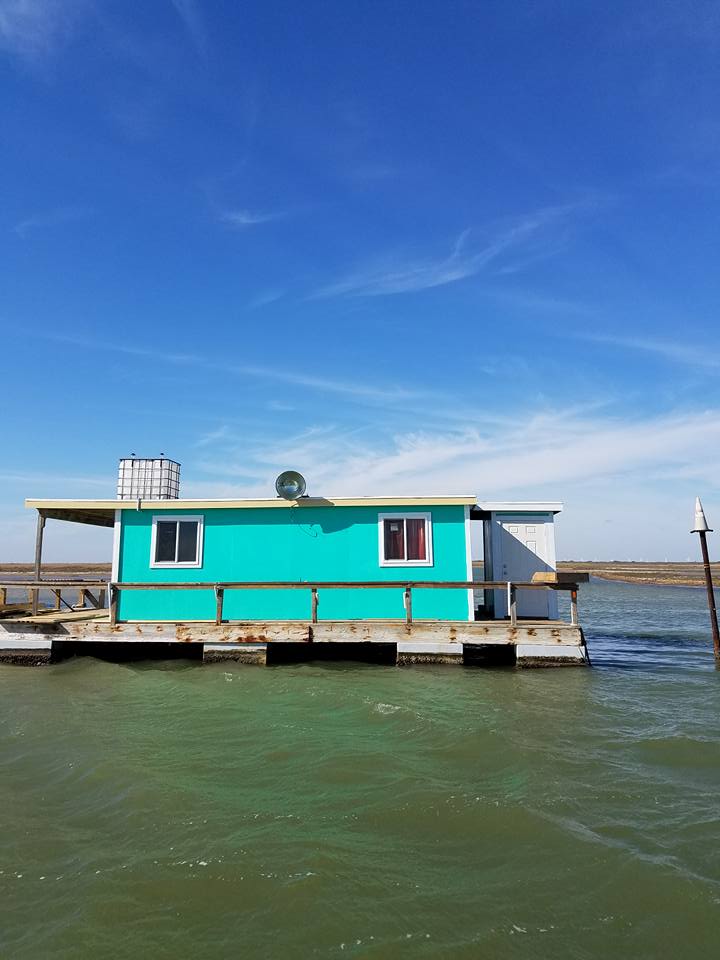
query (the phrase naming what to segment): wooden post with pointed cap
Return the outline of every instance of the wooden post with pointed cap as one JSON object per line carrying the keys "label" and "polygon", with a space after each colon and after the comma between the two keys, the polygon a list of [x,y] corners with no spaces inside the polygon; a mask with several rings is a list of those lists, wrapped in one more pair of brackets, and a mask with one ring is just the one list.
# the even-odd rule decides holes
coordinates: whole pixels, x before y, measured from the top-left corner
{"label": "wooden post with pointed cap", "polygon": [[699,534],[701,547],[712,633],[715,660],[720,664],[720,636],[712,577],[706,537],[707,533],[712,531],[707,522],[700,499],[697,496],[695,508],[695,520],[692,532]]}

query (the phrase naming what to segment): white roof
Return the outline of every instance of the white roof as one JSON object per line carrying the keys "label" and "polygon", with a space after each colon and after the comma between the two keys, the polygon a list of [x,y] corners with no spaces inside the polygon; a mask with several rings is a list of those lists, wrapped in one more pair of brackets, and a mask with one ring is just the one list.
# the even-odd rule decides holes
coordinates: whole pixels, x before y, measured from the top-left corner
{"label": "white roof", "polygon": [[560,501],[478,501],[478,507],[482,510],[486,512],[519,513],[549,513],[556,514],[562,511],[564,504]]}

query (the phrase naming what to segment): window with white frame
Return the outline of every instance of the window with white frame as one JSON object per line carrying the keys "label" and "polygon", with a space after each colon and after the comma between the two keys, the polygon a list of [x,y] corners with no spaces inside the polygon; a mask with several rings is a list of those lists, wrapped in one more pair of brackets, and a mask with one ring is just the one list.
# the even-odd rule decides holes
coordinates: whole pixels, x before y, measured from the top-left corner
{"label": "window with white frame", "polygon": [[202,563],[203,517],[195,516],[169,517],[153,517],[150,567],[200,567]]}
{"label": "window with white frame", "polygon": [[379,514],[379,557],[381,566],[432,566],[432,531],[431,516],[428,512],[407,514]]}

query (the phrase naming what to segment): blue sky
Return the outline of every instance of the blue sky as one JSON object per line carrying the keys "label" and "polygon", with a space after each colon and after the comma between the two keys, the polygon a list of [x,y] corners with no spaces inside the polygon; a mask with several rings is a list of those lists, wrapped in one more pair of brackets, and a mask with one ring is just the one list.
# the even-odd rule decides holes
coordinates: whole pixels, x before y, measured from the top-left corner
{"label": "blue sky", "polygon": [[[0,462],[0,560],[30,558],[33,520],[22,507],[24,497],[105,497],[113,494],[118,456],[166,453],[182,461],[184,496],[272,495],[272,478],[284,467],[301,469],[313,494],[477,493],[481,498],[562,499],[567,507],[557,529],[561,557],[683,559],[697,553],[689,531],[696,492],[720,527],[720,3],[314,2],[163,0],[129,6],[108,0],[0,0],[1,171],[0,252],[3,431]],[[110,555],[105,532],[55,523],[48,537],[48,559],[101,559]]]}

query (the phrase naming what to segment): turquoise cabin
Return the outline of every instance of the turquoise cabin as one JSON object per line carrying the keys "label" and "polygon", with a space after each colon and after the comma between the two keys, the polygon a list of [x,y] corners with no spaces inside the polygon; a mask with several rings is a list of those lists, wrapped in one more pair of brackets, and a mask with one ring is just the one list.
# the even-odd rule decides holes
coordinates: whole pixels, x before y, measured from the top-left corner
{"label": "turquoise cabin", "polygon": [[[301,499],[290,502],[282,499],[209,501],[165,500],[115,503],[113,581],[119,583],[178,583],[369,582],[398,583],[398,589],[326,589],[319,592],[317,616],[319,620],[401,619],[405,617],[403,584],[409,581],[472,581],[469,510],[476,497]],[[212,589],[120,590],[118,617],[124,621],[215,621],[215,595]],[[223,618],[230,621],[309,620],[311,613],[311,589],[227,589],[224,598]],[[413,613],[417,618],[466,621],[474,618],[472,590],[435,588],[413,592]]]}
{"label": "turquoise cabin", "polygon": [[[168,459],[121,459],[116,500],[28,500],[25,505],[37,509],[36,578],[40,575],[43,526],[49,518],[113,528],[112,584],[118,586],[110,615],[123,622],[227,622],[388,620],[473,621],[477,618],[503,619],[509,615],[506,589],[481,590],[482,581],[529,582],[535,573],[555,570],[553,517],[563,506],[557,502],[481,502],[474,496],[324,498],[305,495],[305,480],[292,470],[281,474],[276,483],[278,497],[258,499],[196,500],[179,498],[179,464]],[[556,598],[553,592],[520,589],[515,607],[520,616],[543,619],[557,618]],[[473,574],[471,522],[482,527],[484,565]]]}
{"label": "turquoise cabin", "polygon": [[[188,499],[179,497],[179,464],[165,458],[121,458],[116,498],[104,500],[26,500],[26,506],[37,511],[34,576],[25,586],[30,595],[30,616],[11,623],[28,623],[28,637],[0,637],[0,658],[61,657],[83,651],[99,656],[116,656],[119,643],[141,644],[153,656],[184,650],[193,658],[262,664],[360,654],[376,662],[414,663],[583,664],[588,662],[577,614],[577,581],[561,580],[555,572],[554,518],[563,506],[557,501],[486,501],[474,495],[333,497],[306,496],[304,477],[292,470],[282,472],[274,482],[278,497],[254,499]],[[47,519],[90,525],[113,531],[111,578],[52,580],[42,578],[43,535]],[[557,590],[570,590],[570,623],[557,620]],[[64,601],[61,590],[77,589],[77,605]],[[50,591],[55,606],[40,608],[41,594]],[[473,546],[482,559],[473,563]]]}

